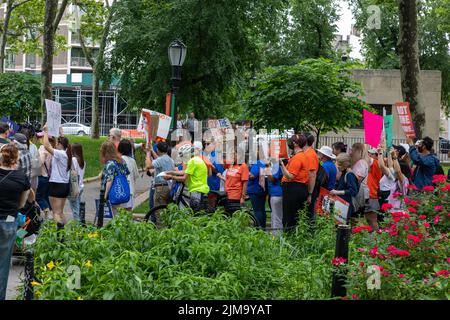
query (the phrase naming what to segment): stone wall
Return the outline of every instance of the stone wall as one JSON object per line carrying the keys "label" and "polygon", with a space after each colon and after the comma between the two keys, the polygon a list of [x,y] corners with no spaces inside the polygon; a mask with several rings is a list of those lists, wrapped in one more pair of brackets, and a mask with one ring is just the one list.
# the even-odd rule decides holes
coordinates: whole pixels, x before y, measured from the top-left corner
{"label": "stone wall", "polygon": [[[399,70],[362,70],[358,69],[353,71],[354,78],[361,83],[365,94],[363,100],[370,104],[376,104],[393,105],[394,103],[403,101],[401,90],[401,79]],[[426,104],[426,121],[425,134],[431,137],[435,140],[439,139],[440,116],[441,104],[440,106],[441,92],[441,71],[433,71],[421,70],[422,77],[424,100]],[[396,110],[395,106],[392,111],[394,121],[393,124],[393,133],[394,139],[402,139],[406,138],[399,123],[399,119]],[[344,132],[337,134],[328,133],[327,136],[334,136],[363,137],[365,132],[361,129],[351,129],[346,133]]]}

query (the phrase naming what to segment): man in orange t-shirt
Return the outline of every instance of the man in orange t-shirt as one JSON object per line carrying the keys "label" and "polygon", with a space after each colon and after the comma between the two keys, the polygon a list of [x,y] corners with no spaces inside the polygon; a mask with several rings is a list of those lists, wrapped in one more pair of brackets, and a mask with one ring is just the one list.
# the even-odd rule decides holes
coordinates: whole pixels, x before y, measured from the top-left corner
{"label": "man in orange t-shirt", "polygon": [[318,195],[318,191],[315,187],[317,173],[319,166],[319,159],[317,154],[313,147],[312,147],[314,143],[315,139],[313,135],[307,133],[307,144],[304,149],[305,155],[307,160],[309,177],[308,182],[308,195],[307,202],[309,206],[308,210],[310,222],[313,222],[315,214],[315,203],[317,199]]}
{"label": "man in orange t-shirt", "polygon": [[234,164],[230,165],[225,165],[226,172],[225,179],[225,190],[227,194],[227,199],[228,203],[238,203],[242,206],[245,202],[245,198],[247,194],[247,186],[249,178],[249,170],[248,166],[244,163],[240,164],[237,163],[237,153],[235,153],[234,158]]}
{"label": "man in orange t-shirt", "polygon": [[369,200],[370,212],[366,213],[366,218],[369,224],[374,230],[378,230],[378,216],[377,212],[380,208],[378,197],[378,193],[380,181],[383,175],[379,167],[378,156],[378,151],[375,149],[369,149],[368,152],[370,158],[371,164],[369,169],[368,180],[369,196]]}

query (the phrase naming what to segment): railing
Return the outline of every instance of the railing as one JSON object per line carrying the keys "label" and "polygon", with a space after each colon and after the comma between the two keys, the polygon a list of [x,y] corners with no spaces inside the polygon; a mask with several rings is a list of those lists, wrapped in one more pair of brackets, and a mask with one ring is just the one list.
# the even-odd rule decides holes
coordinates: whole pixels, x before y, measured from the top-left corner
{"label": "railing", "polygon": [[86,67],[90,68],[91,66],[88,61],[86,57],[82,57],[72,56],[71,59],[71,66],[74,67]]}

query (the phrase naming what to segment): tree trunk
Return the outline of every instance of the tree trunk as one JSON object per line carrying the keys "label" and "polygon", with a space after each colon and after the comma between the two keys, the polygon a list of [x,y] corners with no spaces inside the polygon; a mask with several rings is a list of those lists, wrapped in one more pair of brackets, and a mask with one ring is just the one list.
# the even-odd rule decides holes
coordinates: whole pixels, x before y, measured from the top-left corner
{"label": "tree trunk", "polygon": [[44,33],[43,38],[43,55],[41,77],[42,92],[41,95],[42,119],[43,124],[45,117],[45,99],[52,99],[52,84],[53,66],[54,44],[55,36],[54,23],[57,13],[58,4],[58,0],[46,0],[45,7]]}
{"label": "tree trunk", "polygon": [[100,80],[97,76],[96,74],[96,70],[94,68],[93,72],[92,83],[92,114],[91,137],[94,139],[99,139],[100,135],[100,129],[99,131],[100,125],[99,103],[99,92]]}
{"label": "tree trunk", "polygon": [[11,15],[13,8],[13,1],[15,0],[8,0],[7,3],[5,15],[2,28],[2,32],[0,38],[0,73],[4,73],[5,71],[5,62],[6,50],[7,34],[9,27],[9,23],[11,16]]}
{"label": "tree trunk", "polygon": [[319,141],[321,130],[320,128],[317,128],[316,135],[316,139],[315,148],[318,149],[319,147]]}
{"label": "tree trunk", "polygon": [[417,8],[415,0],[398,0],[399,12],[399,40],[398,45],[400,62],[401,80],[402,95],[405,102],[409,102],[412,116],[415,127],[417,137],[420,138],[424,135],[425,121],[425,110],[423,100],[420,75],[417,23]]}

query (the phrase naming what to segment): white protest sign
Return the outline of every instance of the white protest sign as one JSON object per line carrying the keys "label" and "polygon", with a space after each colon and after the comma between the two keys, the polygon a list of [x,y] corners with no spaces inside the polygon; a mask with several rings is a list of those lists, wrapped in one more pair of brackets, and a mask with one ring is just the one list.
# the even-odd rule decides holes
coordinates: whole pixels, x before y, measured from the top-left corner
{"label": "white protest sign", "polygon": [[167,139],[168,134],[169,134],[171,122],[172,118],[164,114],[158,112],[152,111],[151,114],[153,115],[157,115],[159,118],[157,134],[158,137],[165,139]]}
{"label": "white protest sign", "polygon": [[48,132],[49,136],[58,137],[59,137],[59,130],[61,126],[61,104],[57,102],[50,100],[45,99],[46,108],[47,112],[47,120]]}

